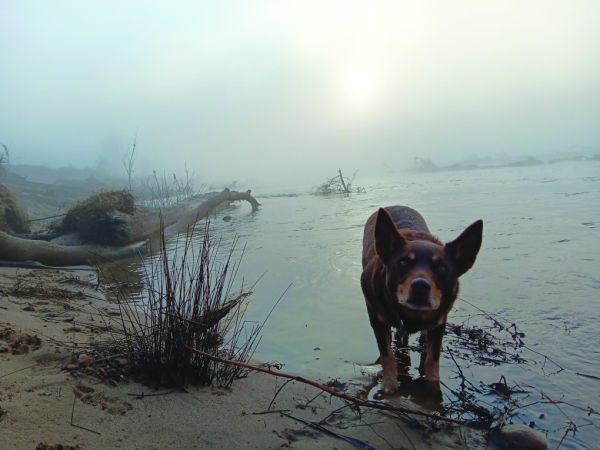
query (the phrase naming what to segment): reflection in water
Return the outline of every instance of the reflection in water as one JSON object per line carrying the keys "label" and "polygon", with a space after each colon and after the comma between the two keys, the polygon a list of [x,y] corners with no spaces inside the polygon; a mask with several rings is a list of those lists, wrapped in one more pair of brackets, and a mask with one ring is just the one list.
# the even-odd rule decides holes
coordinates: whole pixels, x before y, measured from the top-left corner
{"label": "reflection in water", "polygon": [[396,332],[395,343],[395,355],[397,363],[399,382],[399,389],[393,394],[383,394],[382,386],[378,384],[373,386],[369,393],[369,398],[376,400],[384,400],[394,406],[400,400],[408,400],[414,404],[419,406],[426,410],[438,412],[443,412],[443,396],[439,380],[428,380],[423,377],[420,368],[418,374],[411,375],[414,371],[411,362],[411,353],[414,353],[420,360],[420,347],[412,348],[408,346],[408,340],[404,340],[400,343],[400,334]]}
{"label": "reflection in water", "polygon": [[407,374],[399,374],[400,388],[393,394],[383,394],[380,386],[377,386],[369,392],[368,399],[373,400],[384,401],[393,406],[405,406],[407,400],[427,411],[440,413],[444,412],[443,397],[439,381],[432,382],[420,377],[413,379]]}

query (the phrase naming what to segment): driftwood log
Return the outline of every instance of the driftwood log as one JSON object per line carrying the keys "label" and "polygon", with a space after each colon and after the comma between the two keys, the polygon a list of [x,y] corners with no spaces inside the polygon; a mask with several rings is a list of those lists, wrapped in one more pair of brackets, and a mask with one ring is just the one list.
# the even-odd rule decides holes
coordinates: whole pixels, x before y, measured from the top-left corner
{"label": "driftwood log", "polygon": [[[132,257],[142,254],[147,250],[149,243],[159,235],[161,223],[160,221],[161,213],[147,211],[136,218],[135,222],[132,226],[132,241],[137,241],[127,246],[83,245],[76,245],[72,246],[56,244],[44,241],[19,238],[0,231],[0,260],[12,262],[36,262],[43,265],[60,267],[95,264],[118,259]],[[254,212],[258,209],[259,204],[249,190],[245,192],[237,192],[227,189],[207,199],[195,207],[187,207],[180,211],[176,207],[170,209],[163,217],[163,225],[167,237],[186,230],[199,220],[205,217],[223,203],[244,200],[250,203]]]}
{"label": "driftwood log", "polygon": [[[197,207],[178,216],[176,221],[172,219],[169,224],[165,220],[165,235],[168,237],[177,233],[185,231],[191,225],[208,215],[220,205],[225,202],[246,201],[250,203],[252,207],[252,212],[257,211],[260,205],[256,199],[251,194],[250,190],[243,192],[231,191],[226,188],[220,193],[206,200]],[[156,233],[160,230],[160,226],[153,232]]]}
{"label": "driftwood log", "polygon": [[56,267],[86,265],[98,263],[109,260],[131,257],[143,253],[145,243],[123,247],[118,247],[94,245],[84,245],[70,246],[55,244],[44,241],[19,238],[0,231],[0,259],[12,262],[37,262],[43,265]]}

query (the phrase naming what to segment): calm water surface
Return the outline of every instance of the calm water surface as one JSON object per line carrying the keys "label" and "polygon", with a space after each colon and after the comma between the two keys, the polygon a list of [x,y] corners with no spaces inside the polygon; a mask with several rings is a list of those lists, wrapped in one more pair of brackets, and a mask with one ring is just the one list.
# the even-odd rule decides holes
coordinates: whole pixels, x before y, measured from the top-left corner
{"label": "calm water surface", "polygon": [[[456,237],[467,225],[480,218],[484,220],[484,242],[474,268],[462,278],[460,298],[500,316],[506,324],[516,323],[524,333],[526,346],[555,360],[564,370],[555,374],[558,367],[535,353],[523,349],[527,364],[484,367],[465,364],[462,369],[471,380],[492,383],[504,375],[510,384],[531,384],[552,398],[573,404],[562,409],[579,427],[577,434],[566,438],[561,448],[598,448],[600,417],[577,409],[591,407],[600,412],[600,380],[578,376],[576,372],[600,376],[600,260],[600,162],[582,162],[543,166],[424,174],[399,173],[383,175],[377,180],[356,180],[368,190],[363,194],[323,197],[304,194],[291,197],[268,196],[269,189],[254,190],[263,207],[253,215],[248,204],[224,213],[234,217],[229,223],[213,217],[213,230],[227,242],[237,237],[247,246],[238,276],[250,283],[265,274],[256,288],[247,318],[262,320],[289,283],[293,284],[271,317],[256,355],[257,359],[285,362],[285,370],[323,378],[354,378],[377,357],[376,343],[369,325],[360,286],[362,233],[366,218],[380,206],[404,204],[421,211],[433,233],[446,242]],[[533,422],[546,432],[556,448],[570,420],[553,405],[536,404],[523,409],[513,420],[519,423]],[[456,365],[445,354],[441,362],[441,376],[446,385],[455,386]],[[476,310],[458,299],[448,321],[459,322]],[[540,394],[532,391],[522,404],[540,400]]]}

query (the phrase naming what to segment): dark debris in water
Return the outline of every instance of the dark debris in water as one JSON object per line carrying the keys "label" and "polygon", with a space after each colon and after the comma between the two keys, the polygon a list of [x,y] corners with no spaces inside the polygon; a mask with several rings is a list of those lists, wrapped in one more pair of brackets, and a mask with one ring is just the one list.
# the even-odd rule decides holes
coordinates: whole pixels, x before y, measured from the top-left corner
{"label": "dark debris in water", "polygon": [[344,391],[348,388],[348,383],[342,381],[337,378],[335,378],[330,380],[325,384],[328,386],[336,389],[339,391]]}
{"label": "dark debris in water", "polygon": [[486,326],[470,326],[466,324],[448,324],[446,332],[446,340],[454,348],[463,351],[454,353],[458,358],[482,365],[498,365],[508,363],[525,363],[520,351],[524,345],[522,338],[526,335],[518,329],[515,324],[506,327],[496,322]]}
{"label": "dark debris in water", "polygon": [[501,397],[506,399],[510,399],[514,394],[522,394],[530,392],[523,389],[519,386],[515,385],[510,388],[504,375],[502,375],[499,381],[494,383],[489,384],[488,387],[491,388],[490,392],[495,394]]}
{"label": "dark debris in water", "polygon": [[[445,341],[448,345],[445,350],[457,369],[458,387],[451,387],[444,384],[448,392],[448,400],[444,406],[444,414],[454,417],[474,421],[487,428],[502,427],[519,408],[519,403],[514,394],[524,394],[529,392],[517,385],[509,386],[505,376],[501,376],[498,382],[487,384],[479,381],[478,385],[467,378],[458,362],[459,359],[469,365],[488,366],[499,366],[503,364],[524,364],[528,362],[522,354],[526,347],[524,340],[525,333],[521,331],[515,323],[508,324],[503,323],[491,314],[484,314],[475,316],[469,316],[463,323],[447,324]],[[495,399],[487,398],[491,393]],[[478,320],[472,325],[476,316]]]}

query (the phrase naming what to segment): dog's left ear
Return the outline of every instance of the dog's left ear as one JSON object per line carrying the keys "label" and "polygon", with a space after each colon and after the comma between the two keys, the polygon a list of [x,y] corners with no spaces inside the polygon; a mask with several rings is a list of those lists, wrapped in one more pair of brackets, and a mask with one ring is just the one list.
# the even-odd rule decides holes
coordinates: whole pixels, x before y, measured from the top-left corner
{"label": "dog's left ear", "polygon": [[445,250],[455,263],[457,272],[459,276],[467,272],[473,265],[481,246],[482,240],[483,222],[479,219],[464,230],[459,237],[445,245]]}

